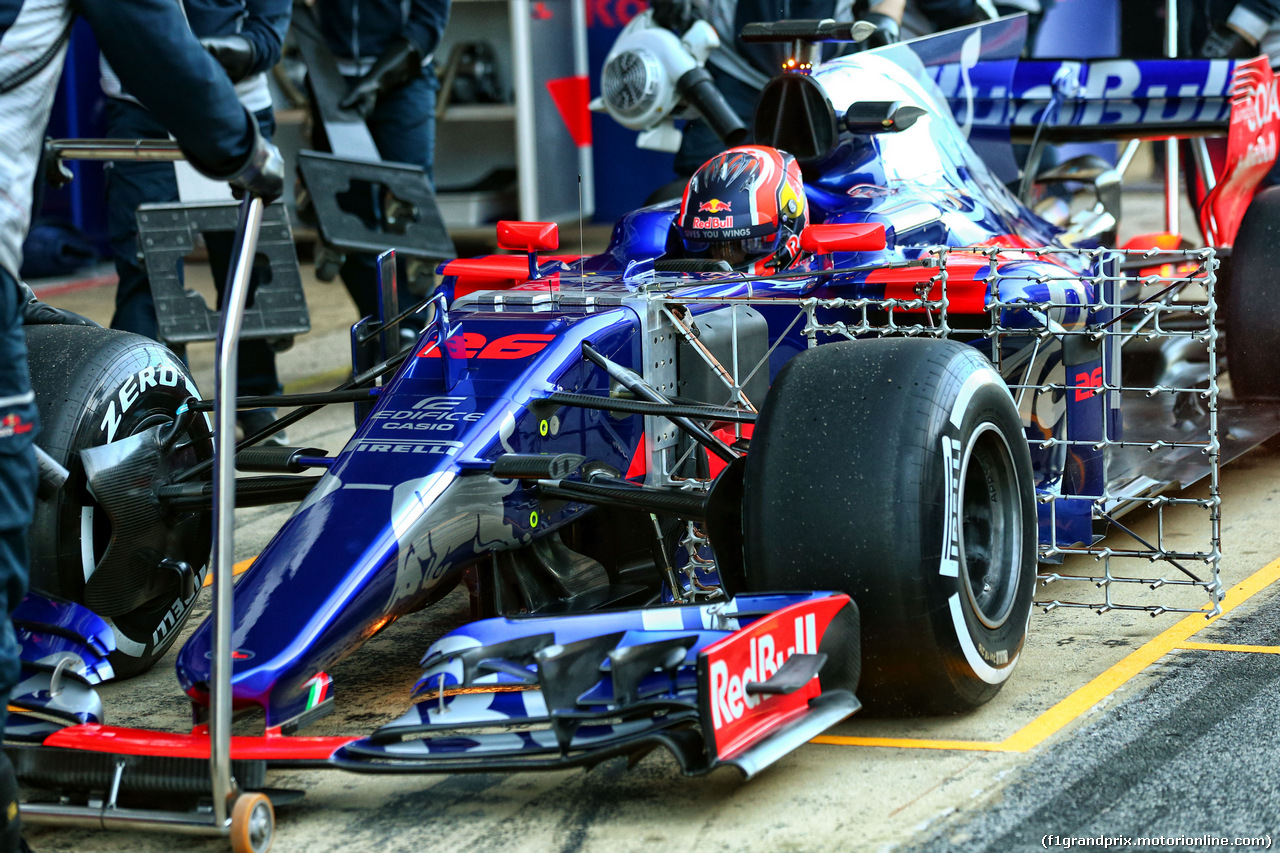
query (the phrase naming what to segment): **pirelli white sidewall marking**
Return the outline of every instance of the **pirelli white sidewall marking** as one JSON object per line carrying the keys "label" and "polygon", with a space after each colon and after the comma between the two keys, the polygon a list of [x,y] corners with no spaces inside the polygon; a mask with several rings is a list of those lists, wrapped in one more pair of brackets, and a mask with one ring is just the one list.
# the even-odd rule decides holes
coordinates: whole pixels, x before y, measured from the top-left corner
{"label": "pirelli white sidewall marking", "polygon": [[[946,472],[946,527],[940,575],[959,578],[959,533],[961,521],[961,503],[959,491],[962,481],[961,468],[967,454],[960,441],[944,436],[942,440]],[[954,629],[965,659],[975,674],[987,684],[1001,684],[1012,674],[1018,655],[1014,655],[1000,668],[990,665],[976,646],[967,624],[959,593],[955,592],[948,599],[948,607]],[[993,384],[1001,388],[1012,402],[1013,398],[1007,386],[994,370],[989,368],[976,371],[966,379],[957,396],[950,415],[950,423],[959,430],[973,397],[982,387]]]}
{"label": "pirelli white sidewall marking", "polygon": [[984,368],[976,371],[968,377],[959,392],[950,414],[950,422],[958,429],[961,425],[965,411],[968,409],[970,401],[980,388],[987,385],[995,385],[1004,391],[1005,395],[1012,401],[1013,397],[1007,386],[998,374],[992,368]]}
{"label": "pirelli white sidewall marking", "polygon": [[93,524],[94,520],[94,508],[91,504],[81,507],[80,532],[80,547],[84,580],[88,582],[96,568],[96,559],[94,548]]}
{"label": "pirelli white sidewall marking", "polygon": [[948,602],[948,607],[964,657],[975,674],[983,681],[989,684],[1000,684],[1008,678],[1014,669],[1018,658],[1016,654],[1010,657],[1007,664],[1000,668],[994,667],[987,663],[975,645],[968,629],[960,600],[959,593],[953,593]]}
{"label": "pirelli white sidewall marking", "polygon": [[[966,449],[960,441],[945,434],[942,438],[942,452],[944,467],[944,536],[939,571],[942,576],[959,577],[961,513],[962,464],[966,455]],[[975,371],[967,378],[958,393],[949,416],[950,422],[958,432],[974,395],[984,386],[994,385],[1002,389],[1012,402],[1013,398],[1002,378],[991,367]]]}
{"label": "pirelli white sidewall marking", "polygon": [[115,639],[117,651],[132,657],[140,657],[145,653],[147,648],[145,644],[140,643],[125,635],[116,625],[112,619],[103,620],[110,626]]}
{"label": "pirelli white sidewall marking", "polygon": [[958,577],[959,573],[960,528],[961,502],[960,487],[962,480],[960,474],[962,450],[960,443],[945,435],[942,439],[944,474],[945,478],[944,491],[944,526],[940,574],[949,577]]}
{"label": "pirelli white sidewall marking", "polygon": [[191,396],[199,398],[199,391],[176,363],[161,362],[157,365],[150,365],[129,376],[121,385],[113,398],[108,401],[108,407],[100,424],[100,431],[106,434],[105,444],[112,442],[124,417],[148,387],[178,387],[180,382]]}

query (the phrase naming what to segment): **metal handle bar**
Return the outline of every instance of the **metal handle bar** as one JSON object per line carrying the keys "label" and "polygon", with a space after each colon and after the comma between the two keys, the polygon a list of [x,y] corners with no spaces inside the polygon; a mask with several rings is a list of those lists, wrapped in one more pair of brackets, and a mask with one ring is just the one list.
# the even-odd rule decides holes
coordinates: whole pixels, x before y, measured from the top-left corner
{"label": "metal handle bar", "polygon": [[[163,811],[120,810],[119,825],[226,836],[231,830],[230,810],[233,798],[238,795],[231,773],[231,708],[235,471],[234,435],[236,406],[235,389],[239,340],[258,240],[265,211],[265,200],[248,194],[241,203],[235,244],[239,250],[229,271],[216,344],[214,419],[215,433],[213,496],[214,545],[212,566],[214,642],[210,690],[210,773],[213,797],[213,814],[175,814]],[[45,162],[59,163],[64,160],[176,161],[186,158],[176,142],[168,140],[78,139],[45,141]],[[108,827],[106,807],[31,805],[25,811],[37,821]],[[108,807],[114,810],[114,787]],[[117,784],[123,766],[117,766]]]}
{"label": "metal handle bar", "polygon": [[[231,647],[234,544],[235,460],[234,445],[236,405],[235,396],[239,341],[256,248],[266,205],[261,197],[247,196],[241,205],[235,243],[238,250],[228,277],[216,343],[214,419],[215,425],[215,475],[213,483],[213,515],[214,537],[213,562],[213,611],[214,641],[210,693],[210,769],[213,792],[214,827],[228,827],[230,801],[237,794],[231,774],[230,746],[231,732]],[[99,160],[174,161],[186,158],[176,142],[168,140],[79,139],[45,141],[46,156],[58,159]]]}
{"label": "metal handle bar", "polygon": [[46,156],[51,156],[61,160],[82,160],[173,161],[186,159],[177,143],[171,140],[123,139],[63,139],[59,140],[46,140],[45,145]]}
{"label": "metal handle bar", "polygon": [[213,483],[214,550],[213,555],[213,632],[214,636],[210,704],[210,764],[216,825],[224,825],[228,817],[230,801],[237,793],[233,786],[230,755],[232,704],[231,689],[232,651],[235,473],[235,399],[239,340],[256,249],[265,208],[264,199],[247,195],[241,206],[235,244],[238,248],[225,291],[216,348],[214,419],[215,423],[215,475]]}

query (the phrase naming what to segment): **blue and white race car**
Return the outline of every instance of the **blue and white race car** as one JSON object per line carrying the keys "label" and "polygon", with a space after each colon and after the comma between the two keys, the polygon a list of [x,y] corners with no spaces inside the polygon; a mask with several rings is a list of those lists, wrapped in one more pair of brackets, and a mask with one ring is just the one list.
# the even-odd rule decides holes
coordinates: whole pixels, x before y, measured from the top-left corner
{"label": "blue and white race car", "polygon": [[[817,64],[799,63],[765,89],[752,136],[699,169],[681,198],[626,214],[601,255],[560,255],[552,223],[499,223],[500,254],[445,263],[422,337],[397,354],[377,317],[360,323],[353,381],[295,404],[357,402],[359,427],[343,449],[243,447],[240,469],[268,473],[239,482],[239,505],[302,500],[234,589],[234,706],[263,712],[263,734],[234,741],[241,782],[272,766],[335,766],[364,773],[562,767],[667,746],[690,774],[731,763],[751,774],[868,703],[893,712],[959,713],[990,700],[1013,674],[1026,636],[1040,563],[1046,582],[1065,576],[1064,557],[1090,554],[1104,567],[1102,602],[1053,599],[1044,606],[1137,607],[1112,590],[1183,585],[1219,600],[1217,466],[1279,430],[1280,363],[1266,339],[1280,319],[1280,284],[1264,238],[1280,199],[1253,190],[1274,159],[1278,113],[1269,68],[1230,61],[1020,61],[1023,21],[1013,18]],[[120,784],[111,755],[191,760],[202,780],[212,632],[202,624],[177,655],[178,680],[197,711],[193,734],[108,728],[91,684],[148,667],[175,641],[206,571],[210,435],[185,367],[160,345],[104,330],[51,326],[31,330],[32,365],[48,451],[73,477],[42,506],[33,539],[38,590],[19,615],[28,662],[7,735],[24,778],[63,792]],[[1117,249],[1118,175],[1095,158],[1066,162],[1043,177],[1093,194],[1069,220],[1051,223],[1006,187],[1010,141],[1068,139],[1228,135],[1227,159],[1202,210],[1210,247],[1190,250],[1171,237]],[[325,739],[294,736],[334,705],[331,667],[399,617],[438,600],[464,581],[487,618],[457,628],[429,647],[406,715],[372,733]],[[1211,541],[1200,551],[1147,539],[1119,520],[1130,508],[1203,510]],[[754,37],[804,45],[856,38],[855,27],[822,21],[753,25]],[[639,104],[655,64],[640,54],[621,64]],[[1117,570],[1123,559],[1167,567],[1169,577]],[[1225,335],[1234,397],[1219,405]],[[1223,277],[1216,248],[1234,244],[1231,275]],[[1208,477],[1209,497],[1176,490]]]}

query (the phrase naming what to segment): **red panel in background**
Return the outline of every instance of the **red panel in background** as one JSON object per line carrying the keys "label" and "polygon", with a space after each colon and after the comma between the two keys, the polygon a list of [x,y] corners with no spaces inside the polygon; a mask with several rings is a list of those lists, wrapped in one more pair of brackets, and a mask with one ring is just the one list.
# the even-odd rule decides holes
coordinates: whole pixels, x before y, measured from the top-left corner
{"label": "red panel in background", "polygon": [[576,146],[580,148],[592,146],[591,116],[588,107],[590,99],[588,76],[581,75],[548,80],[546,84],[547,89],[558,111]]}
{"label": "red panel in background", "polygon": [[1259,57],[1245,62],[1237,62],[1233,79],[1232,106],[1229,124],[1224,170],[1217,185],[1200,208],[1200,225],[1211,246],[1231,246],[1259,181],[1267,175],[1276,159],[1280,122],[1280,103],[1277,99],[1276,82],[1266,57]]}

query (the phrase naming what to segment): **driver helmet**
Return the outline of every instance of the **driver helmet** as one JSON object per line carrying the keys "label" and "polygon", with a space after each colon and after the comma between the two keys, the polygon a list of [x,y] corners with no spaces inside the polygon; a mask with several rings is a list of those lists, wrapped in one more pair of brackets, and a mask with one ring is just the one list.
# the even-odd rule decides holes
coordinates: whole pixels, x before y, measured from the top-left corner
{"label": "driver helmet", "polygon": [[710,159],[696,171],[685,190],[677,220],[687,252],[727,261],[734,269],[763,274],[787,268],[799,255],[799,235],[807,223],[807,207],[799,165],[789,153],[767,146],[749,145],[729,149]]}

